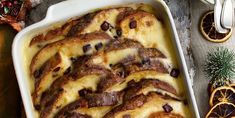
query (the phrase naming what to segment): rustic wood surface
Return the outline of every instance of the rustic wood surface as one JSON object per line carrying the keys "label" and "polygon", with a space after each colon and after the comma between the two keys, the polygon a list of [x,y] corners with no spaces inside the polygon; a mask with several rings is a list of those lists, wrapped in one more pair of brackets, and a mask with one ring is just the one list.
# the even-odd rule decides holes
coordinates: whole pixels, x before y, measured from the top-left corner
{"label": "rustic wood surface", "polygon": [[18,88],[14,70],[12,63],[11,52],[11,45],[14,37],[16,33],[10,26],[6,25],[0,25],[0,118],[15,118],[20,115],[20,106],[21,100],[19,90]]}

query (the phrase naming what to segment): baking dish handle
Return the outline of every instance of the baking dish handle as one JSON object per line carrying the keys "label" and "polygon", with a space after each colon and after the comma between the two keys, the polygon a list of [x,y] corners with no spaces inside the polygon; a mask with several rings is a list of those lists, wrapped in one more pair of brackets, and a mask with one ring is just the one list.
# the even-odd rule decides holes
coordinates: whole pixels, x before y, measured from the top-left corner
{"label": "baking dish handle", "polygon": [[53,5],[48,8],[46,16],[44,20],[46,20],[48,22],[52,22],[61,20],[62,18],[69,17],[77,14],[74,12],[70,12],[72,11],[80,9],[77,7],[70,7],[71,3],[74,4],[78,3],[77,2],[77,0],[66,0],[68,1],[63,1],[57,4]]}

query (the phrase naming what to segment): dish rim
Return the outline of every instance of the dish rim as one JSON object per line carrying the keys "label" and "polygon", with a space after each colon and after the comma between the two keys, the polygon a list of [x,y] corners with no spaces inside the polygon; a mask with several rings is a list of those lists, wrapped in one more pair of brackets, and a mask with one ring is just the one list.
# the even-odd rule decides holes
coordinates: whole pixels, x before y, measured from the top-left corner
{"label": "dish rim", "polygon": [[[33,106],[31,94],[29,90],[26,90],[30,88],[29,87],[26,83],[27,79],[29,79],[25,72],[22,71],[24,70],[22,67],[22,62],[24,62],[23,57],[23,49],[25,48],[22,48],[25,41],[26,39],[27,41],[26,35],[30,33],[28,32],[33,32],[34,30],[47,29],[50,24],[56,23],[60,21],[64,21],[77,16],[84,14],[84,13],[79,13],[79,11],[75,12],[68,12],[68,10],[66,10],[62,11],[61,8],[67,7],[72,5],[72,9],[71,7],[70,10],[77,7],[76,4],[91,4],[88,2],[91,2],[98,1],[109,5],[97,5],[98,6],[103,6],[101,7],[95,7],[96,5],[93,6],[96,8],[99,8],[116,5],[134,3],[146,3],[155,2],[163,6],[170,23],[169,29],[171,30],[172,40],[172,42],[175,47],[176,48],[175,53],[177,53],[178,63],[181,67],[181,71],[183,71],[183,78],[184,82],[183,84],[187,92],[187,97],[191,104],[191,108],[190,109],[192,113],[196,118],[200,118],[195,98],[194,93],[185,60],[181,46],[173,18],[169,9],[165,2],[162,0],[112,0],[111,2],[108,0],[99,1],[101,0],[84,1],[80,0],[81,1],[75,0],[68,0],[56,4],[49,7],[46,16],[43,20],[28,27],[24,29],[16,35],[12,45],[12,52],[13,62],[21,95],[27,117],[31,118],[35,116],[35,111]],[[83,12],[85,11],[89,11],[93,9],[95,9],[91,6],[83,9]],[[67,12],[69,13],[65,15],[66,11]],[[61,12],[55,12],[59,10]]]}

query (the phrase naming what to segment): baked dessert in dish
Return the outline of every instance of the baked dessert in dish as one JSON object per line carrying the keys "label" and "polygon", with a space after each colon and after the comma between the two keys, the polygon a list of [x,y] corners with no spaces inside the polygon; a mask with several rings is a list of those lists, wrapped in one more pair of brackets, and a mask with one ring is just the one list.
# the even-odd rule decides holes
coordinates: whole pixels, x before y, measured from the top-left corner
{"label": "baked dessert in dish", "polygon": [[81,118],[187,118],[191,117],[182,81],[183,81],[177,62],[175,54],[167,33],[167,29],[163,22],[155,16],[155,10],[150,5],[142,4],[130,4],[132,5],[117,6],[110,8],[101,9],[94,11],[75,19],[70,20],[61,26],[55,28],[41,33],[33,37],[28,46],[26,52],[28,60],[32,60],[28,63],[29,75],[33,84],[32,95],[34,106],[39,118],[68,118],[72,117]]}

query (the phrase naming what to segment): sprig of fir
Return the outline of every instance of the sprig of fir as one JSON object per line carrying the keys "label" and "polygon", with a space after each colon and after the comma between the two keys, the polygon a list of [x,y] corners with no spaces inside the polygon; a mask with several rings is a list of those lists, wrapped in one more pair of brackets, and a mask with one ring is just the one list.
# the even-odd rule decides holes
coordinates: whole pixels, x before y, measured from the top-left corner
{"label": "sprig of fir", "polygon": [[208,78],[214,81],[223,81],[225,82],[231,80],[235,75],[235,53],[233,51],[223,47],[219,47],[215,49],[210,51],[207,55],[207,58],[204,71],[207,73]]}

